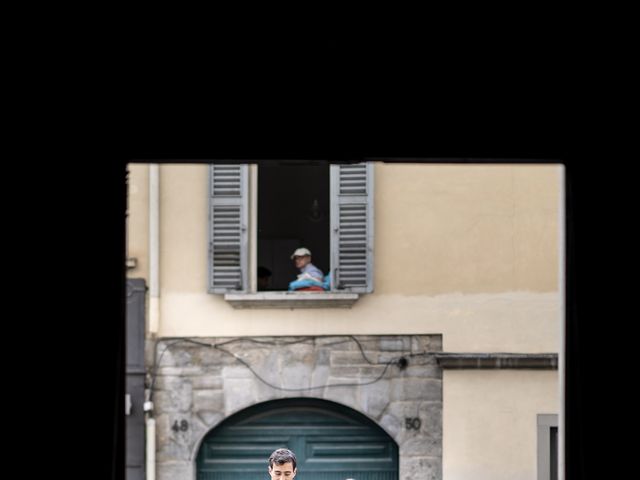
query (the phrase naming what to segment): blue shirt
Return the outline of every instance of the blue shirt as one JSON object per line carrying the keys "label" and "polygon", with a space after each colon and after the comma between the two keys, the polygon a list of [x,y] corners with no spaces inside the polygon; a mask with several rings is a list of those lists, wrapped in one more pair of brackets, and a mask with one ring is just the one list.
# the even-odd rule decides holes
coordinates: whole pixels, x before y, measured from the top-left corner
{"label": "blue shirt", "polygon": [[324,276],[322,271],[312,264],[310,263],[300,270],[302,276],[306,273],[317,279],[318,279],[319,282],[323,282]]}

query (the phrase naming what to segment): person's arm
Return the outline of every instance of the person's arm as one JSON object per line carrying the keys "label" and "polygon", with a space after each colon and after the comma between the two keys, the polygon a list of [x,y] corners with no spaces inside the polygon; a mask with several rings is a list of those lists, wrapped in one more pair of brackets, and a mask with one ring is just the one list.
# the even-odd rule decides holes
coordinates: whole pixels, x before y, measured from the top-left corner
{"label": "person's arm", "polygon": [[308,264],[303,271],[303,274],[307,274],[313,278],[313,279],[318,281],[322,283],[324,278],[323,272],[312,264]]}

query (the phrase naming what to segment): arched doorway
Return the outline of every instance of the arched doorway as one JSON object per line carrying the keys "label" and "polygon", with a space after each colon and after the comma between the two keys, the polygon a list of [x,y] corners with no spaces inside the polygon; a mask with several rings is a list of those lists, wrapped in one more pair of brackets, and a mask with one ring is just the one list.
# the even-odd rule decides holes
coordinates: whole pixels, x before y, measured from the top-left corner
{"label": "arched doorway", "polygon": [[267,460],[271,452],[277,448],[284,447],[293,450],[297,455],[300,480],[398,480],[398,447],[394,440],[376,424],[355,410],[326,400],[303,398],[270,401],[252,406],[230,417],[215,428],[203,439],[197,457],[197,480],[248,480],[267,479]]}

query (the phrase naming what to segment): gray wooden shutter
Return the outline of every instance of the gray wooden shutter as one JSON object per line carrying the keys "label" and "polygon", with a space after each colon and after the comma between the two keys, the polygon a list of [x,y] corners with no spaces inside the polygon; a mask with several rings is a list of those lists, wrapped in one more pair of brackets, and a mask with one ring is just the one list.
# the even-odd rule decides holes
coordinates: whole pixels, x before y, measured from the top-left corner
{"label": "gray wooden shutter", "polygon": [[359,163],[357,164],[331,165],[331,255],[332,289],[342,291],[369,293],[373,291],[373,163]]}
{"label": "gray wooden shutter", "polygon": [[247,234],[248,212],[248,165],[231,165],[217,164],[210,166],[209,210],[210,234],[209,261],[209,293],[216,293],[247,291],[247,264],[248,250]]}

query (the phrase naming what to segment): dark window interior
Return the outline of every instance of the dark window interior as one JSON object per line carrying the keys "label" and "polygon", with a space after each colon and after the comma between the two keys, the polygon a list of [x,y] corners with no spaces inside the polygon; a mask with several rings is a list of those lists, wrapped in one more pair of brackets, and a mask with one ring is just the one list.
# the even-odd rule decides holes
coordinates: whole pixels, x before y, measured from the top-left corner
{"label": "dark window interior", "polygon": [[550,432],[550,480],[557,480],[558,476],[558,427],[551,427]]}
{"label": "dark window interior", "polygon": [[258,291],[280,291],[288,289],[289,282],[295,280],[299,272],[295,267],[290,257],[296,248],[305,247],[311,251],[313,264],[327,274],[330,266],[329,167],[328,163],[274,162],[270,164],[260,164],[258,170],[258,266],[269,270],[271,274],[267,287],[258,280]]}

